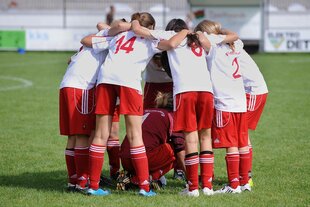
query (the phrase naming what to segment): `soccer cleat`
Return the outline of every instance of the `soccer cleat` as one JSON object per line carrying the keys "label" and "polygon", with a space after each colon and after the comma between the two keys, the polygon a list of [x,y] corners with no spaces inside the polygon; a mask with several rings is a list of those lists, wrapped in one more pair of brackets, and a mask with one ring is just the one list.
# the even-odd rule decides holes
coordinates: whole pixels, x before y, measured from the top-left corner
{"label": "soccer cleat", "polygon": [[161,176],[159,179],[160,183],[161,181],[162,187],[165,187],[167,184],[167,178],[166,180],[165,176]]}
{"label": "soccer cleat", "polygon": [[115,174],[111,175],[110,176],[111,180],[116,181],[119,176],[121,172],[122,171],[117,171]]}
{"label": "soccer cleat", "polygon": [[214,193],[213,189],[209,189],[208,187],[204,187],[202,190],[204,195],[209,196],[214,195]]}
{"label": "soccer cleat", "polygon": [[157,194],[153,191],[151,190],[148,192],[143,189],[142,188],[139,192],[139,195],[143,196],[148,197],[156,196]]}
{"label": "soccer cleat", "polygon": [[87,190],[87,195],[96,196],[106,196],[112,193],[109,192],[111,191],[105,190],[104,190],[100,188],[96,190],[94,190],[90,188],[90,189]]}
{"label": "soccer cleat", "polygon": [[158,179],[160,180],[151,180],[150,185],[152,189],[156,190],[160,190],[166,186],[167,185],[167,181],[165,177],[166,176],[162,176]]}
{"label": "soccer cleat", "polygon": [[254,183],[251,177],[248,181],[248,183],[252,189],[253,185],[254,187]]}
{"label": "soccer cleat", "polygon": [[106,177],[102,175],[101,177],[100,175],[100,179],[99,186],[106,186],[115,187],[115,185],[112,179]]}
{"label": "soccer cleat", "polygon": [[241,187],[239,186],[236,188],[235,189],[233,188],[228,185],[224,186],[222,189],[215,191],[216,194],[229,193],[235,194],[237,193],[241,193]]}
{"label": "soccer cleat", "polygon": [[179,194],[183,196],[198,197],[199,195],[199,190],[197,189],[191,191],[187,188],[186,188],[179,193]]}
{"label": "soccer cleat", "polygon": [[76,190],[76,185],[74,184],[68,183],[66,189],[67,192],[75,192]]}
{"label": "soccer cleat", "polygon": [[246,184],[242,186],[241,187],[241,191],[251,191],[251,187],[249,183]]}
{"label": "soccer cleat", "polygon": [[185,181],[186,179],[184,171],[180,170],[176,170],[175,172],[174,170],[174,174],[173,178],[178,180],[182,180]]}
{"label": "soccer cleat", "polygon": [[162,183],[158,180],[152,180],[150,183],[151,188],[155,190],[161,190],[163,186],[162,187]]}
{"label": "soccer cleat", "polygon": [[78,185],[76,185],[75,192],[80,193],[86,195],[87,195],[87,192],[88,188],[86,187],[84,188]]}
{"label": "soccer cleat", "polygon": [[131,182],[130,175],[125,171],[121,171],[119,174],[119,175],[116,180],[117,181],[116,188],[118,190],[123,190],[123,191],[128,189]]}

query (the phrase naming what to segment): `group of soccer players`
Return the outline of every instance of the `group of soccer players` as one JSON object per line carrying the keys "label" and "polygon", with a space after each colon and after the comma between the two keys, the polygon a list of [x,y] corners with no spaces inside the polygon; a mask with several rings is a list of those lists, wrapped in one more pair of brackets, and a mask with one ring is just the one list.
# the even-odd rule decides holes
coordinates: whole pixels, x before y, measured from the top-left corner
{"label": "group of soccer players", "polygon": [[[201,22],[190,32],[185,22],[180,19],[174,19],[169,22],[165,31],[155,30],[155,21],[151,14],[145,12],[132,14],[130,23],[119,19],[109,26],[102,23],[97,25],[99,33],[82,38],[83,47],[70,59],[69,65],[60,87],[60,134],[68,136],[65,154],[69,180],[68,189],[98,196],[110,195],[110,191],[100,188],[99,184],[106,148],[109,156],[110,177],[115,179],[119,176],[120,160],[124,169],[129,172],[131,182],[139,187],[139,196],[156,196],[150,183],[165,184],[164,175],[175,167],[176,171],[185,171],[187,183],[186,188],[179,193],[186,196],[199,196],[199,166],[202,193],[208,196],[217,193],[238,193],[251,190],[252,147],[249,140],[248,129],[255,129],[265,104],[268,91],[265,81],[256,64],[243,48],[243,43],[234,32],[222,29],[219,23],[207,20]],[[212,184],[214,163],[213,148],[226,148],[226,164],[229,184],[214,192]],[[120,148],[119,139],[119,114],[125,115],[126,136]],[[141,87],[141,73],[145,69],[145,79],[144,96]]]}

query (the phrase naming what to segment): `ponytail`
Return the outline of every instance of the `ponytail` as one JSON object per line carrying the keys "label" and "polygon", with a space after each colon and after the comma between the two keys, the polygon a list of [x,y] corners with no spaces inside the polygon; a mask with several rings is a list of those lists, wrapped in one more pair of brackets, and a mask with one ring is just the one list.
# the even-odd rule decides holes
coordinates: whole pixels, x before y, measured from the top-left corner
{"label": "ponytail", "polygon": [[187,37],[187,45],[190,47],[195,47],[193,48],[200,47],[201,47],[201,43],[200,42],[197,34],[193,33],[192,34],[188,34]]}
{"label": "ponytail", "polygon": [[170,93],[163,93],[159,91],[157,94],[155,101],[156,105],[156,108],[165,108],[171,110],[173,109],[173,101],[172,94]]}
{"label": "ponytail", "polygon": [[131,21],[136,20],[138,20],[141,26],[151,29],[154,29],[155,27],[155,20],[153,16],[149,13],[145,12],[140,12],[142,13],[137,12],[137,13],[132,14],[131,19]]}
{"label": "ponytail", "polygon": [[137,13],[132,14],[131,19],[131,21],[136,20],[140,21],[138,20],[140,20],[140,16],[141,16],[139,12],[135,12]]}

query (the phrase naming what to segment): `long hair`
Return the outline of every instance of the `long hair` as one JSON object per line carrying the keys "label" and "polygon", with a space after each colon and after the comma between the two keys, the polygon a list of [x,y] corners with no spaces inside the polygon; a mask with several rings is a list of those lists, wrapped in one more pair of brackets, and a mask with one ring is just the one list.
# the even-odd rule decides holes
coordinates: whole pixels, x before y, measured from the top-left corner
{"label": "long hair", "polygon": [[157,94],[156,99],[155,97],[156,108],[162,108],[172,110],[173,108],[173,98],[171,93],[163,93],[159,91]]}
{"label": "long hair", "polygon": [[206,32],[209,34],[221,34],[221,25],[220,23],[208,20],[204,20],[202,21],[195,27],[194,31],[197,32],[197,31]]}
{"label": "long hair", "polygon": [[154,17],[149,13],[145,12],[140,12],[142,13],[137,12],[137,13],[132,14],[131,19],[131,21],[136,20],[138,20],[141,26],[145,27],[149,29],[154,29],[155,27],[156,22],[155,21]]}

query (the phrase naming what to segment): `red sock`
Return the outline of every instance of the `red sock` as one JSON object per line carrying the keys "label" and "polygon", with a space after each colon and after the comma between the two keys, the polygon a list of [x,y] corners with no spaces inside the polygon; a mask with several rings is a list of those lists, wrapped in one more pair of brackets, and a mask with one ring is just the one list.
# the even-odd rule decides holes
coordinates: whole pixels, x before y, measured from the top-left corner
{"label": "red sock", "polygon": [[194,153],[196,154],[185,158],[186,174],[187,179],[190,191],[198,189],[199,181],[198,174],[199,162],[198,153]]}
{"label": "red sock", "polygon": [[130,151],[132,163],[134,167],[136,175],[138,179],[140,189],[143,189],[148,192],[150,190],[149,181],[149,175],[148,160],[146,154],[145,147],[143,144],[142,146],[132,147],[131,146]]}
{"label": "red sock", "polygon": [[249,169],[250,167],[249,172],[249,180],[252,176],[252,166],[253,156],[253,152],[252,145],[249,145],[249,154],[250,158],[249,163]]}
{"label": "red sock", "polygon": [[239,180],[239,153],[237,152],[235,153],[227,153],[226,156],[226,163],[228,178],[230,187],[234,188],[234,189],[238,187],[240,185]]}
{"label": "red sock", "polygon": [[100,177],[104,160],[104,153],[106,148],[105,146],[92,144],[90,147],[89,152],[89,175],[90,183],[89,187],[92,189],[97,190],[99,187]]}
{"label": "red sock", "polygon": [[200,157],[200,166],[201,176],[202,188],[206,187],[210,189],[212,189],[213,170],[214,166],[214,155],[212,154],[201,154]]}
{"label": "red sock", "polygon": [[120,158],[119,154],[120,150],[120,145],[119,140],[108,140],[107,145],[107,150],[109,158],[110,172],[110,177],[113,177],[119,171],[120,167]]}
{"label": "red sock", "polygon": [[68,147],[65,151],[65,157],[67,169],[68,177],[68,182],[71,184],[75,185],[77,181],[76,169],[74,160],[75,154],[74,149],[68,149]]}
{"label": "red sock", "polygon": [[75,147],[75,160],[77,179],[77,183],[80,187],[85,188],[87,183],[88,176],[89,158],[89,148],[87,147]]}
{"label": "red sock", "polygon": [[248,183],[249,178],[250,164],[250,154],[247,150],[247,152],[240,152],[240,164],[239,168],[240,180],[240,185],[244,185]]}
{"label": "red sock", "polygon": [[170,163],[165,166],[161,167],[162,168],[158,170],[151,173],[152,179],[155,180],[159,180],[160,177],[164,175],[172,169],[174,164],[172,161],[171,163]]}

